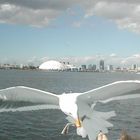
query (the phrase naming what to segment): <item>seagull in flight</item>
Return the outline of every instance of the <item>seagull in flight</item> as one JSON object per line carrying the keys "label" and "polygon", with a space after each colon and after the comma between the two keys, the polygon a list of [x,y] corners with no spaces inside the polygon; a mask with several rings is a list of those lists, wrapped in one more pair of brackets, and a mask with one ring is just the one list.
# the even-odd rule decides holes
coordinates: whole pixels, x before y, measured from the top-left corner
{"label": "seagull in flight", "polygon": [[[0,112],[6,112],[13,111],[11,112],[20,111],[27,111],[45,109],[59,109],[68,116],[66,118],[69,122],[65,127],[62,132],[62,134],[64,134],[68,132],[68,127],[71,125],[75,127],[76,129],[77,135],[82,136],[82,138],[88,137],[89,140],[95,140],[99,132],[101,131],[104,133],[108,133],[108,128],[114,126],[108,120],[116,115],[114,111],[107,112],[103,112],[95,110],[96,103],[99,102],[103,105],[112,101],[119,100],[125,100],[135,98],[139,98],[140,96],[140,92],[139,94],[134,91],[136,91],[140,90],[140,81],[136,80],[130,80],[126,81],[119,81],[96,88],[86,92],[80,93],[64,93],[60,95],[58,95],[48,92],[37,89],[32,88],[23,86],[9,87],[11,88],[1,89],[0,92],[0,100],[1,104],[0,108]],[[21,101],[23,106],[15,106],[16,103],[21,103]]]}

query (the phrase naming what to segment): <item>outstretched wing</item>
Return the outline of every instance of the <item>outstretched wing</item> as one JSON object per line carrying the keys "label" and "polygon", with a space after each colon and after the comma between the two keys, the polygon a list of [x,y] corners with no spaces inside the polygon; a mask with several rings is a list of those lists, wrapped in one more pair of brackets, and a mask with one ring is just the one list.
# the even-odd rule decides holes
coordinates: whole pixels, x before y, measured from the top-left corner
{"label": "outstretched wing", "polygon": [[101,87],[85,92],[81,94],[80,93],[78,97],[76,98],[82,100],[83,100],[89,104],[95,103],[95,102],[103,100],[107,100],[107,99],[123,95],[133,94],[135,91],[140,90],[140,81],[136,80],[130,80],[128,81],[118,81]]}
{"label": "outstretched wing", "polygon": [[54,109],[54,108],[58,109],[59,107],[59,97],[57,95],[44,91],[28,87],[20,86],[16,86],[18,87],[12,87],[0,90],[0,112],[11,111],[27,111],[31,110],[46,109]]}
{"label": "outstretched wing", "polygon": [[[108,127],[112,127],[113,125],[107,120],[116,115],[114,111],[108,112],[102,112],[96,111],[94,107],[96,104],[96,102],[108,103],[108,102],[116,100],[123,100],[127,99],[136,98],[140,97],[140,92],[138,92],[140,89],[140,81],[119,81],[94,89],[89,91],[81,94],[80,93],[78,97],[77,95],[77,101],[79,117],[82,119],[83,126],[89,138],[89,140],[95,140],[100,130],[101,130],[105,133],[109,132],[108,131]],[[136,93],[138,94],[135,94]]]}

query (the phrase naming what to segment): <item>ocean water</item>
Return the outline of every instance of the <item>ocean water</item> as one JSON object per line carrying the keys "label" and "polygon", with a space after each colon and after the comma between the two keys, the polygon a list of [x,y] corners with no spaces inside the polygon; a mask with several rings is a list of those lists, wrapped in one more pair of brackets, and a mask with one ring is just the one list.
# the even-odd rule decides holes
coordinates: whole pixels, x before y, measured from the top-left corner
{"label": "ocean water", "polygon": [[[0,70],[0,89],[1,89],[13,86],[27,86],[51,92],[57,94],[72,92],[84,92],[92,89],[115,81],[122,80],[140,80],[140,75],[133,73],[101,73],[67,72],[52,72],[36,71],[4,70]],[[21,112],[10,112],[0,113],[0,140],[79,140],[83,139],[75,134],[75,129],[71,128],[68,135],[61,135],[61,131],[67,122],[65,119],[66,116],[59,110],[37,110],[39,111]],[[107,110],[111,108],[115,109],[117,116],[109,120],[114,124],[114,127],[109,129],[108,136],[109,140],[117,140],[119,137],[122,129],[126,129],[130,133],[139,135],[140,131],[140,99],[132,99],[134,100],[112,102],[108,104],[103,107],[98,106],[102,110]]]}

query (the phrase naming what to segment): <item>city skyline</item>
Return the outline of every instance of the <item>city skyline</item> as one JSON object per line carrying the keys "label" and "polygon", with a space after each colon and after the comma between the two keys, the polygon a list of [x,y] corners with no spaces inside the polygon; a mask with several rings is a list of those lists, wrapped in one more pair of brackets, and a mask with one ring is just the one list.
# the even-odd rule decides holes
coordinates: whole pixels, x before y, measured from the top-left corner
{"label": "city skyline", "polygon": [[59,71],[76,72],[134,72],[139,74],[140,70],[140,66],[136,64],[132,64],[132,65],[128,67],[128,66],[123,67],[119,66],[115,67],[114,65],[109,65],[111,64],[106,65],[104,60],[100,60],[99,63],[99,64],[92,63],[94,64],[83,64],[80,66],[76,66],[69,62],[50,60],[36,66],[32,63],[28,64],[29,65],[17,64],[0,64],[0,69],[9,70],[9,69],[24,70],[35,70],[52,71]]}
{"label": "city skyline", "polygon": [[92,71],[100,70],[101,71],[105,71],[120,70],[124,70],[124,71],[128,70],[132,71],[130,70],[136,70],[140,71],[140,66],[139,64],[134,62],[133,64],[129,65],[116,65],[107,63],[102,59],[101,58],[98,62],[84,63],[80,62],[82,63],[78,65],[76,65],[72,62],[61,60],[62,61],[56,60],[51,59],[46,61],[42,62],[37,63],[39,64],[33,62],[33,60],[31,63],[31,61],[27,63],[0,63],[0,68],[26,68],[24,69],[29,68],[33,69],[37,68],[38,69],[43,63],[50,62],[54,62],[54,61],[59,63],[63,65],[70,65],[67,67],[72,66],[74,69],[74,67],[79,69],[80,68],[84,70],[85,72],[85,70]]}
{"label": "city skyline", "polygon": [[46,0],[38,1],[37,0],[31,1],[20,1],[16,0],[14,1],[6,0],[0,2],[0,63],[40,63],[51,59],[58,60],[68,61],[74,63],[75,65],[88,64],[93,62],[97,63],[101,59],[105,60],[106,64],[116,65],[124,65],[129,66],[133,64],[140,64],[140,23],[139,19],[140,11],[140,4],[137,0],[131,1],[119,1],[111,0],[113,1],[106,0],[90,1],[78,0],[66,1],[62,0],[56,1],[54,0],[50,1]]}

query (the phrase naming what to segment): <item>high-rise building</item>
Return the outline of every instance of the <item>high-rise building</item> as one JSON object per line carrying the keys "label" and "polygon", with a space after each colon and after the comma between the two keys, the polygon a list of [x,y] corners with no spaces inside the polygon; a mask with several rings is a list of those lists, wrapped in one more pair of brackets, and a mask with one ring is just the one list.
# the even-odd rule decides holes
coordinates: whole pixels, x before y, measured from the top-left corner
{"label": "high-rise building", "polygon": [[131,68],[132,70],[136,70],[138,66],[135,64],[133,64]]}
{"label": "high-rise building", "polygon": [[93,69],[93,67],[90,63],[88,66],[88,70],[92,71]]}
{"label": "high-rise building", "polygon": [[86,71],[86,65],[82,65],[81,68],[82,71]]}
{"label": "high-rise building", "polygon": [[107,65],[107,71],[113,71],[113,65]]}
{"label": "high-rise building", "polygon": [[99,64],[99,68],[100,70],[104,70],[105,69],[104,66],[104,60],[100,60]]}
{"label": "high-rise building", "polygon": [[96,71],[96,66],[97,65],[93,64],[93,70]]}

